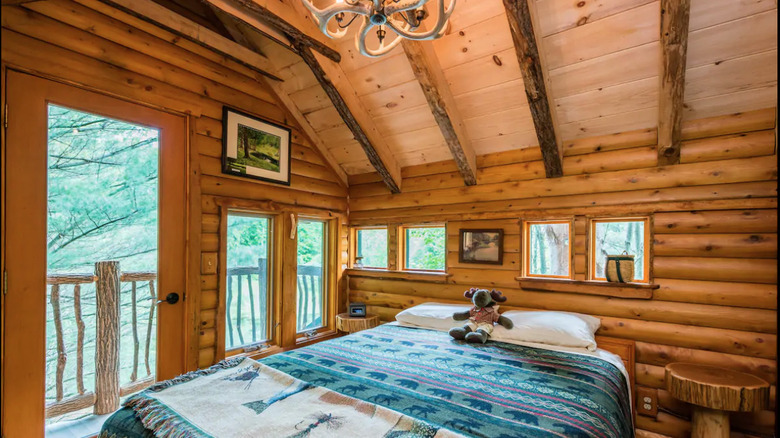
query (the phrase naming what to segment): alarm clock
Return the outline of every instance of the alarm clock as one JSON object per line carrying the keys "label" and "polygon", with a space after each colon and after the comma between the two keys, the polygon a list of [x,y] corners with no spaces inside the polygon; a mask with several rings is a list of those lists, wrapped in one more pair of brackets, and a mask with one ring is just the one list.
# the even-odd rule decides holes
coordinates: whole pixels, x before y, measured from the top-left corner
{"label": "alarm clock", "polygon": [[366,317],[366,305],[363,303],[350,303],[349,306],[348,313],[350,317]]}

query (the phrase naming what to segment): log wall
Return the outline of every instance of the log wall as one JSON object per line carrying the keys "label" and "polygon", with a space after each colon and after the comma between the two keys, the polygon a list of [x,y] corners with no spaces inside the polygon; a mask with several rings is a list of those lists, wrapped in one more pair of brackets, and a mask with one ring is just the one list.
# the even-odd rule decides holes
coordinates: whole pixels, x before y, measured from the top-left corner
{"label": "log wall", "polygon": [[[684,123],[680,165],[657,167],[654,129],[565,142],[564,177],[546,180],[538,148],[478,156],[479,185],[465,188],[452,161],[403,168],[403,194],[391,196],[373,173],[350,177],[350,225],[403,224],[446,221],[448,230],[447,259],[449,278],[434,282],[353,275],[349,279],[350,300],[368,303],[369,311],[389,321],[402,309],[427,301],[466,302],[461,293],[471,286],[498,287],[510,298],[504,308],[564,310],[598,315],[602,320],[600,334],[636,340],[637,386],[658,389],[659,411],[657,418],[638,416],[636,425],[643,434],[654,433],[683,438],[690,435],[690,407],[673,399],[664,389],[664,366],[674,360],[713,364],[755,373],[775,385],[777,378],[777,167],[774,108]],[[587,217],[649,215],[652,219],[652,275],[659,286],[652,299],[631,299],[576,293],[565,293],[525,290],[520,287],[521,240],[519,218],[575,218],[574,279],[585,280]],[[504,232],[503,266],[458,264],[458,230],[462,228],[502,228]],[[774,403],[770,411],[733,415],[734,436],[770,436],[775,421]]]}
{"label": "log wall", "polygon": [[[23,7],[2,6],[2,68],[11,68],[83,87],[149,106],[187,116],[189,120],[190,175],[189,274],[187,296],[189,331],[187,362],[188,370],[210,365],[215,359],[215,319],[217,303],[217,274],[201,275],[201,258],[213,255],[218,249],[219,216],[214,196],[223,196],[254,200],[269,200],[284,204],[346,212],[346,190],[332,171],[272,93],[256,71],[94,0],[29,2]],[[221,119],[223,104],[292,128],[292,174],[290,187],[232,177],[221,173],[222,129]]]}

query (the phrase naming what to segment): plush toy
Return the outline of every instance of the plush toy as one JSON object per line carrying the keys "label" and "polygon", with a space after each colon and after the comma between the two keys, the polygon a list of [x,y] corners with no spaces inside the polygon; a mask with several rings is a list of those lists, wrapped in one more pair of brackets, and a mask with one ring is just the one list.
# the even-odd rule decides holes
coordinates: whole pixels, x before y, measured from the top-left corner
{"label": "plush toy", "polygon": [[464,339],[468,342],[475,343],[485,343],[492,332],[496,322],[508,329],[512,329],[513,325],[511,320],[503,316],[499,315],[497,302],[503,302],[507,300],[500,291],[472,288],[464,293],[465,297],[471,299],[474,305],[470,310],[462,312],[457,312],[453,314],[453,319],[457,321],[469,320],[463,327],[456,327],[449,330],[449,334],[455,339],[460,340]]}

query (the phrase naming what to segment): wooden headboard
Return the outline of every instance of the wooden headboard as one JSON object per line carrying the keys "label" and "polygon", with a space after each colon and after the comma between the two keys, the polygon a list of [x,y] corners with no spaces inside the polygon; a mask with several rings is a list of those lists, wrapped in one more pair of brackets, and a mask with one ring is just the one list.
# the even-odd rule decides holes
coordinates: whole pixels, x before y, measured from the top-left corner
{"label": "wooden headboard", "polygon": [[635,361],[635,342],[632,340],[603,336],[595,336],[598,348],[608,351],[619,356],[623,361],[629,376],[629,391],[632,402],[634,413],[636,404],[634,400],[635,394],[635,372],[636,368]]}

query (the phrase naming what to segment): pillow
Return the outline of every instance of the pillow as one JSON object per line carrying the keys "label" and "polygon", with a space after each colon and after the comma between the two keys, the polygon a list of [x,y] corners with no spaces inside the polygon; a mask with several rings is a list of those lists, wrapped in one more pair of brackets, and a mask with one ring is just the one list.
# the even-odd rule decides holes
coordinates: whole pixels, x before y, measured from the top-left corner
{"label": "pillow", "polygon": [[509,331],[502,326],[497,325],[490,338],[497,341],[518,341],[570,347],[586,348],[590,351],[595,351],[597,346],[594,335],[600,326],[601,320],[593,316],[567,312],[547,311],[509,311],[501,314],[513,321],[514,327]]}
{"label": "pillow", "polygon": [[396,320],[403,324],[440,331],[447,331],[451,328],[461,326],[466,322],[462,321],[455,321],[452,317],[453,313],[458,312],[467,311],[473,306],[462,304],[424,303],[404,310],[396,315]]}

